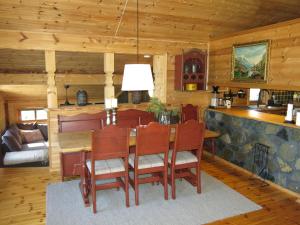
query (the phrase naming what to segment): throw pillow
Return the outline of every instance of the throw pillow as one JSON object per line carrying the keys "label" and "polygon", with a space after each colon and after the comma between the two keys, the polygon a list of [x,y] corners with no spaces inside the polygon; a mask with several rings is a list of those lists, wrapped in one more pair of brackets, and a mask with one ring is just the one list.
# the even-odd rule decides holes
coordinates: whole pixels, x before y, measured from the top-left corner
{"label": "throw pillow", "polygon": [[18,128],[22,130],[30,130],[37,129],[37,123],[20,123],[16,125],[18,126]]}
{"label": "throw pillow", "polygon": [[22,138],[23,143],[31,143],[35,142],[44,141],[44,139],[40,130],[39,129],[36,129],[32,130],[21,130]]}
{"label": "throw pillow", "polygon": [[6,143],[6,145],[10,151],[20,151],[22,147],[20,143],[18,143],[18,142],[14,136],[12,135],[5,135],[7,136],[2,136],[2,140],[5,145]]}
{"label": "throw pillow", "polygon": [[22,143],[22,138],[20,129],[14,124],[15,125],[10,126],[10,128],[8,129],[10,132],[16,139],[21,145]]}
{"label": "throw pillow", "polygon": [[48,125],[46,124],[37,124],[38,129],[40,130],[43,136],[45,141],[48,141]]}

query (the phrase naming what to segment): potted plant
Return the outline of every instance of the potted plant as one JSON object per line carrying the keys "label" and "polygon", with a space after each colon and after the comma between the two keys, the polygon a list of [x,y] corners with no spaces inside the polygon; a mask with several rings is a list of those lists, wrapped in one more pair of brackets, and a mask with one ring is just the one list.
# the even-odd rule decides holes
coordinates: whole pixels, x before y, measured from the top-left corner
{"label": "potted plant", "polygon": [[152,99],[151,97],[150,104],[148,106],[147,111],[149,112],[153,112],[157,121],[159,120],[159,117],[162,112],[166,111],[166,107],[158,98],[154,97]]}
{"label": "potted plant", "polygon": [[179,121],[180,117],[179,112],[180,111],[179,108],[175,107],[177,108],[172,108],[170,111],[170,123],[173,124],[179,123]]}

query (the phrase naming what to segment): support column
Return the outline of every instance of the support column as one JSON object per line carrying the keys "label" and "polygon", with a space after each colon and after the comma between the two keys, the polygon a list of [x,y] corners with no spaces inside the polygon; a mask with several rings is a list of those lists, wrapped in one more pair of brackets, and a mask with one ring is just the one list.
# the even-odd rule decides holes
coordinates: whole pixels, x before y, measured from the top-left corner
{"label": "support column", "polygon": [[113,82],[114,63],[114,53],[104,53],[104,63],[105,81],[104,94],[104,98],[114,98],[115,94]]}
{"label": "support column", "polygon": [[160,55],[155,55],[153,58],[153,70],[155,78],[154,97],[157,97],[162,103],[166,103],[167,101],[167,53]]}
{"label": "support column", "polygon": [[58,104],[57,89],[55,81],[56,62],[55,57],[55,51],[53,50],[46,50],[45,53],[45,63],[47,75],[47,98],[48,108],[58,108]]}

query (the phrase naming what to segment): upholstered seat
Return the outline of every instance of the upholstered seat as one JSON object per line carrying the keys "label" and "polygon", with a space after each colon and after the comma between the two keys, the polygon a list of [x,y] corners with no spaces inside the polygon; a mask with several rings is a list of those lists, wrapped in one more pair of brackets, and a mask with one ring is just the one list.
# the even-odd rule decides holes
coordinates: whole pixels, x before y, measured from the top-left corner
{"label": "upholstered seat", "polygon": [[[199,160],[197,158],[192,152],[188,151],[180,151],[182,152],[177,152],[176,158],[176,162],[175,164],[177,165],[196,162]],[[168,163],[171,163],[172,159],[172,156],[173,150],[170,150],[168,156]],[[164,159],[164,155],[162,154],[160,154],[160,156],[162,160]]]}
{"label": "upholstered seat", "polygon": [[[120,172],[124,172],[125,170],[124,163],[122,159],[120,158],[116,159],[102,160],[96,160],[95,163],[95,175],[107,174],[111,173]],[[88,160],[86,162],[87,167],[91,174],[91,162],[92,161]]]}
{"label": "upholstered seat", "polygon": [[[164,162],[158,154],[151,154],[153,155],[149,155],[139,156],[138,169],[142,169],[155,167],[164,166]],[[130,154],[129,157],[129,163],[134,169],[134,162],[135,154]]]}

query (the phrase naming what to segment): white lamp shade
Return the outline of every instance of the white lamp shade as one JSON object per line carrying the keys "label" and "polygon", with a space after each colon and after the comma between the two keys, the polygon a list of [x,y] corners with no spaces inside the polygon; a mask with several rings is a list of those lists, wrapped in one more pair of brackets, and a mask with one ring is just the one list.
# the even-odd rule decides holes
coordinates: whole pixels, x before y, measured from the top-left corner
{"label": "white lamp shade", "polygon": [[149,90],[153,90],[154,88],[153,79],[150,65],[148,64],[126,64],[124,68],[124,71],[122,85],[121,91],[136,91]]}

